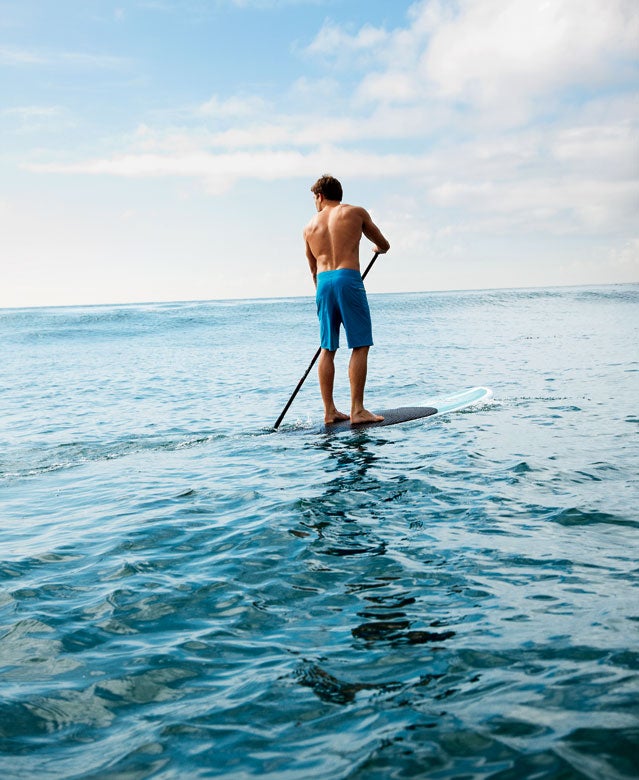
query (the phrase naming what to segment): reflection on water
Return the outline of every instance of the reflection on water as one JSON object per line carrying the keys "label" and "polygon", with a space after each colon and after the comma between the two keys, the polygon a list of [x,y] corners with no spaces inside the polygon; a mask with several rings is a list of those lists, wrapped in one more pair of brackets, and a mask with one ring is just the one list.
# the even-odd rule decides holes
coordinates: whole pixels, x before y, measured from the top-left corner
{"label": "reflection on water", "polygon": [[[340,612],[358,620],[350,629],[353,650],[367,652],[378,646],[381,652],[395,651],[403,645],[438,645],[455,636],[455,631],[448,629],[437,619],[425,624],[426,617],[407,580],[404,566],[390,557],[376,561],[376,576],[371,576],[370,559],[360,567],[354,557],[385,556],[388,550],[387,541],[375,530],[383,527],[389,501],[395,501],[383,476],[385,461],[382,450],[388,441],[365,430],[352,436],[341,438],[325,437],[310,446],[326,453],[325,469],[327,478],[322,492],[304,507],[299,525],[306,531],[295,530],[294,534],[301,537],[314,533],[308,547],[310,554],[326,556],[324,571],[343,571],[343,562],[332,565],[329,557],[348,558],[349,574],[337,595],[333,587],[332,597],[340,600]],[[310,687],[320,699],[336,704],[351,704],[361,692],[393,693],[406,690],[406,684],[396,681],[367,682],[340,678],[326,669],[319,661],[307,660],[295,670],[299,684]],[[443,675],[424,672],[420,677],[420,686]],[[352,670],[345,670],[346,677],[352,677]]]}
{"label": "reflection on water", "polygon": [[[381,457],[376,452],[368,434],[361,432],[356,435],[339,440],[333,437],[323,437],[308,447],[321,451],[326,455],[325,476],[327,480],[324,484],[323,493],[309,501],[303,512],[302,526],[313,530],[318,537],[313,550],[325,555],[345,556],[358,555],[384,555],[386,547],[384,540],[376,538],[373,526],[382,518],[376,508],[377,502],[375,495],[382,487],[382,483],[371,471]],[[366,519],[366,526],[357,521]]]}

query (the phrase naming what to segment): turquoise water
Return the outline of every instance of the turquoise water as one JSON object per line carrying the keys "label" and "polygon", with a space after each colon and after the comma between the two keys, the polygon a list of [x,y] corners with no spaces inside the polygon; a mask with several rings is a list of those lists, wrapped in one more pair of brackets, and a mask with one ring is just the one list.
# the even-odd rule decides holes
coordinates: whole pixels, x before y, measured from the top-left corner
{"label": "turquoise water", "polygon": [[[495,398],[478,407],[400,426],[329,436],[311,434],[322,418],[316,379],[311,374],[277,434],[269,431],[315,351],[317,334],[312,299],[194,303],[0,311],[2,362],[0,402],[0,769],[3,778],[249,778],[385,780],[389,778],[636,778],[639,773],[639,568],[638,563],[639,285],[602,287],[370,296],[377,344],[371,354],[367,400],[371,409],[414,404],[476,385],[491,386]],[[346,406],[346,353],[337,357],[337,405]]]}

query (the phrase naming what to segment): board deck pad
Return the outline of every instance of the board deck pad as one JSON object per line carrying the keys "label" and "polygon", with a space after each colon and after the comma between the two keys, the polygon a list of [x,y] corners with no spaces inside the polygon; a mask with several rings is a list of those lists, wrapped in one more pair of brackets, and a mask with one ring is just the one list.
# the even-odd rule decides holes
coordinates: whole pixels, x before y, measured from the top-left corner
{"label": "board deck pad", "polygon": [[349,430],[355,431],[375,427],[382,427],[408,421],[419,419],[437,414],[437,408],[425,406],[412,406],[383,410],[376,412],[385,418],[381,421],[355,424],[351,424],[350,420],[342,421],[330,424],[324,424],[321,428],[322,432],[331,433]]}

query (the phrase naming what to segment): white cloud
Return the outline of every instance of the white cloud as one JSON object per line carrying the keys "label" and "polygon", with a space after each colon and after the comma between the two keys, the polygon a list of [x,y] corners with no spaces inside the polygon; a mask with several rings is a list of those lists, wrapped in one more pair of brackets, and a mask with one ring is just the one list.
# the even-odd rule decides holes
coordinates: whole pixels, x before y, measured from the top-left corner
{"label": "white cloud", "polygon": [[639,276],[639,238],[633,238],[625,243],[620,249],[613,251],[611,259],[613,265],[623,268],[624,270]]}
{"label": "white cloud", "polygon": [[384,217],[384,229],[388,236],[393,236],[393,251],[406,251],[413,250],[428,246],[433,241],[433,230],[423,215],[421,203],[414,197],[401,196],[393,198]]}
{"label": "white cloud", "polygon": [[308,102],[312,105],[317,105],[317,100],[328,101],[332,100],[339,91],[339,79],[325,77],[313,79],[303,76],[296,79],[291,86],[289,92],[290,98],[296,103],[303,101]]}
{"label": "white cloud", "polygon": [[177,13],[184,15],[190,15],[196,18],[212,14],[222,6],[227,6],[241,10],[250,9],[263,10],[284,8],[297,5],[319,5],[325,0],[139,0],[140,7],[150,12]]}
{"label": "white cloud", "polygon": [[369,51],[383,44],[389,35],[383,30],[366,23],[354,36],[345,31],[338,25],[330,21],[326,21],[311,44],[307,47],[306,51],[311,54],[334,55],[342,55],[346,52]]}
{"label": "white cloud", "polygon": [[[413,4],[405,27],[390,31],[366,25],[353,31],[327,21],[306,50],[306,55],[348,62],[351,81],[342,84],[340,69],[324,71],[319,81],[299,76],[273,105],[256,94],[214,95],[187,114],[182,110],[183,127],[155,127],[141,124],[126,150],[84,161],[31,164],[28,169],[38,173],[105,175],[123,177],[185,177],[200,180],[208,193],[219,195],[239,180],[308,179],[327,169],[347,178],[401,179],[403,189],[414,193],[421,209],[440,210],[451,230],[543,230],[549,233],[627,229],[637,202],[636,96],[626,81],[639,24],[639,7],[632,0],[555,0],[548,2],[486,0],[432,1]],[[435,235],[442,223],[424,229],[415,218],[409,243],[416,245],[426,235]],[[560,94],[572,87],[579,91],[575,98],[561,103]],[[605,94],[608,81],[614,84],[613,95]]]}
{"label": "white cloud", "polygon": [[8,65],[27,65],[44,64],[48,60],[41,54],[29,49],[5,46],[0,46],[0,63]]}
{"label": "white cloud", "polygon": [[540,94],[574,85],[590,86],[607,82],[613,74],[617,78],[620,58],[635,56],[639,22],[639,6],[632,0],[554,0],[550,2],[531,2],[527,0],[511,0],[507,4],[497,0],[475,0],[460,3],[460,15],[438,28],[423,56],[419,73],[428,79],[442,96],[464,99],[474,104],[484,105],[511,99],[530,98]]}
{"label": "white cloud", "polygon": [[[572,88],[593,92],[612,81],[618,83],[621,73],[628,86],[636,78],[637,41],[639,37],[639,5],[633,0],[553,0],[549,3],[526,0],[460,0],[456,4],[433,0],[415,4],[411,9],[409,25],[386,34],[383,47],[377,49],[377,67],[369,70],[361,84],[359,94],[362,99],[390,103],[410,100],[458,102],[488,114],[484,121],[524,124],[534,112],[544,113],[549,109],[548,99]],[[313,43],[309,50],[336,51],[338,47],[356,47],[362,31],[352,36],[332,24]]]}
{"label": "white cloud", "polygon": [[232,6],[239,8],[274,9],[286,7],[294,5],[320,5],[324,0],[228,0]]}
{"label": "white cloud", "polygon": [[629,224],[634,210],[639,206],[636,187],[626,182],[585,179],[564,180],[560,177],[544,176],[539,178],[512,180],[489,180],[445,181],[431,189],[430,199],[434,205],[467,214],[470,221],[477,217],[481,220],[475,225],[481,230],[496,230],[503,231],[516,228],[532,232],[543,228],[556,234],[611,229],[625,221]]}
{"label": "white cloud", "polygon": [[264,111],[266,104],[263,98],[254,95],[244,96],[234,96],[227,99],[223,100],[214,95],[207,101],[197,108],[197,113],[206,116],[223,119],[249,117]]}
{"label": "white cloud", "polygon": [[579,126],[566,129],[559,132],[551,147],[554,158],[558,161],[572,166],[582,172],[596,173],[608,177],[627,179],[636,177],[639,170],[639,139],[636,129],[626,123],[615,125]]}
{"label": "white cloud", "polygon": [[0,46],[0,63],[11,66],[69,66],[81,68],[110,69],[118,69],[128,65],[128,60],[122,57],[73,51],[48,51],[26,48]]}
{"label": "white cloud", "polygon": [[66,131],[76,125],[72,115],[62,106],[35,105],[11,106],[0,110],[0,118],[6,119],[4,123],[7,131],[16,134],[44,132],[50,131],[55,132]]}
{"label": "white cloud", "polygon": [[358,89],[358,97],[365,102],[382,103],[412,103],[421,97],[421,90],[412,74],[396,70],[391,70],[381,73],[375,73],[365,76]]}
{"label": "white cloud", "polygon": [[240,179],[276,180],[290,178],[305,178],[316,175],[317,170],[331,168],[342,170],[344,175],[356,178],[376,178],[381,175],[392,176],[405,176],[418,170],[427,171],[430,166],[429,160],[416,158],[410,155],[393,154],[383,155],[352,152],[332,147],[326,147],[309,153],[292,150],[286,151],[256,151],[219,154],[203,152],[164,154],[129,154],[77,163],[37,163],[24,166],[30,171],[40,173],[105,175],[134,178],[173,176],[201,178],[208,182],[228,182]]}
{"label": "white cloud", "polygon": [[48,118],[60,115],[62,111],[58,106],[40,106],[34,105],[32,106],[16,106],[3,109],[0,113],[6,116],[12,116],[17,117],[23,120],[29,120],[43,118]]}

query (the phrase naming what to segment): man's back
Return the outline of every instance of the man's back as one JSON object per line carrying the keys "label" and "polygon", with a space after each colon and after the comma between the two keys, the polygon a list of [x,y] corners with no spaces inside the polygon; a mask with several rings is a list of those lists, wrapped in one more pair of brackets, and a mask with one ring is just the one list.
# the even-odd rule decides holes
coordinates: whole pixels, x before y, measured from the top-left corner
{"label": "man's back", "polygon": [[359,245],[367,215],[364,209],[346,204],[336,203],[327,203],[325,207],[312,218],[305,231],[305,238],[309,249],[317,262],[317,272],[347,268],[359,270]]}

